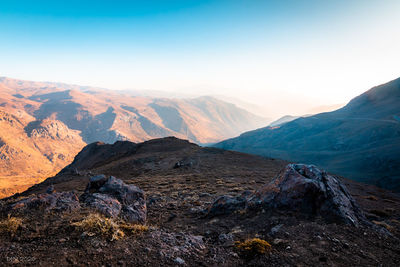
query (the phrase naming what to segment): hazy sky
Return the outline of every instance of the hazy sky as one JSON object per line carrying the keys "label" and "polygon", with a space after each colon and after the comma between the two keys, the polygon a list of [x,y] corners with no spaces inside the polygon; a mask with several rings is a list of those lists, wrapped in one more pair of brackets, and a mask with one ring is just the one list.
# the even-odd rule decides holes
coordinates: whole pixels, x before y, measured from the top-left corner
{"label": "hazy sky", "polygon": [[104,87],[112,89],[147,89],[180,92],[199,95],[210,94],[221,94],[258,104],[275,114],[302,113],[314,106],[347,102],[353,97],[374,86],[400,76],[400,0],[394,0],[325,0],[311,1],[293,0],[259,1],[255,0],[201,1],[116,1],[97,1],[69,0],[36,1],[0,0],[0,76],[34,80],[55,81]]}

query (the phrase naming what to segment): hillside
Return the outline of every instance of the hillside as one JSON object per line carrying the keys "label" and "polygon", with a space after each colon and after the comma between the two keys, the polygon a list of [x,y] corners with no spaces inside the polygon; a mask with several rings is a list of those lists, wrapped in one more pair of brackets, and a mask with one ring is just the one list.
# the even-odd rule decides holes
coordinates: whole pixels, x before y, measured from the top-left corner
{"label": "hillside", "polygon": [[25,189],[35,183],[42,181],[44,177],[55,174],[62,168],[72,160],[75,155],[85,144],[77,131],[69,129],[66,125],[57,120],[46,119],[39,121],[33,120],[27,114],[21,113],[13,113],[18,115],[13,115],[0,110],[0,194],[0,198]]}
{"label": "hillside", "polygon": [[[287,162],[236,152],[198,146],[190,142],[174,138],[162,138],[139,143],[120,141],[113,144],[93,143],[85,147],[63,171],[26,191],[6,200],[0,201],[0,221],[7,220],[8,215],[24,220],[11,236],[0,231],[0,256],[9,262],[25,265],[57,265],[166,266],[311,266],[329,265],[334,266],[398,266],[400,249],[398,239],[400,231],[400,197],[393,193],[371,186],[336,177],[325,176],[332,181],[341,181],[340,190],[347,192],[346,199],[351,200],[363,220],[365,225],[356,226],[337,221],[327,221],[324,215],[308,214],[304,210],[292,211],[273,211],[256,206],[247,208],[240,204],[243,199],[252,199],[268,189],[269,182],[285,173]],[[113,240],[89,229],[82,230],[76,225],[95,212],[95,205],[106,213],[124,203],[109,197],[132,197],[123,191],[117,191],[111,195],[104,195],[107,191],[120,189],[138,192],[145,197],[146,225],[131,233],[129,224],[114,216],[109,218],[115,227],[124,227],[125,235]],[[267,241],[272,246],[265,251],[241,250],[239,244],[250,237]],[[94,193],[96,185],[110,175],[116,176],[107,181],[114,181],[113,187],[105,187]],[[316,195],[305,195],[302,199],[312,206],[324,201],[326,197],[315,199]],[[98,203],[84,204],[91,197],[101,197]],[[299,194],[303,190],[296,190],[289,194]],[[347,203],[343,201],[341,207],[346,207]],[[328,211],[338,209],[331,206]],[[140,203],[135,202],[133,209]],[[297,195],[293,198],[298,201]]]}
{"label": "hillside", "polygon": [[305,117],[303,116],[298,116],[286,115],[272,122],[267,126],[272,127],[280,126],[288,122],[292,121],[301,117]]}
{"label": "hillside", "polygon": [[74,155],[86,144],[98,141],[112,143],[118,140],[127,140],[139,142],[159,137],[174,136],[202,144],[217,142],[265,124],[265,119],[252,114],[229,103],[210,97],[204,97],[189,99],[175,99],[140,97],[126,91],[121,92],[85,86],[71,85],[60,83],[24,81],[2,77],[0,81],[0,110],[2,118],[0,124],[0,180],[0,197],[21,190],[57,172],[71,161]]}
{"label": "hillside", "polygon": [[335,111],[297,119],[284,124],[279,127],[267,127],[245,133],[237,137],[218,143],[216,147],[250,153],[297,162],[313,163],[330,171],[358,181],[366,182],[399,191],[400,186],[400,78],[373,88],[352,100],[344,107]]}

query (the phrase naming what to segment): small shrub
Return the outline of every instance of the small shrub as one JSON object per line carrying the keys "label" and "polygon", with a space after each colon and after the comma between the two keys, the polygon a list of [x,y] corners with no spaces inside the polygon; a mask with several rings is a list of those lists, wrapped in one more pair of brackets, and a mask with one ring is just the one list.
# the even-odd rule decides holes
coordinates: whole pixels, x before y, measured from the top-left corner
{"label": "small shrub", "polygon": [[239,251],[241,253],[245,256],[252,257],[256,255],[266,254],[267,253],[271,251],[271,246],[267,241],[257,238],[251,238],[253,239],[248,239],[243,242],[235,241],[235,246]]}
{"label": "small shrub", "polygon": [[8,234],[14,235],[20,226],[22,226],[22,219],[20,218],[12,217],[9,215],[8,214],[8,218],[4,220],[0,221],[0,233],[10,233]]}
{"label": "small shrub", "polygon": [[124,232],[120,229],[119,225],[111,219],[98,214],[91,214],[79,222],[73,223],[72,225],[85,232],[90,236],[96,235],[101,236],[108,238],[112,240],[119,240],[125,236]]}

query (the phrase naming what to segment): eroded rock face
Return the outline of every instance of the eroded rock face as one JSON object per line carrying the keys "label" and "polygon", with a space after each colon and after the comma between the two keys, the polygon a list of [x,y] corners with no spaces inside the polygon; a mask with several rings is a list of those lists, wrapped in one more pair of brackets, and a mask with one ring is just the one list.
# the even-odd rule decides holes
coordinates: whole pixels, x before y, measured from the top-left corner
{"label": "eroded rock face", "polygon": [[102,175],[92,177],[84,193],[81,197],[81,202],[85,203],[88,206],[102,213],[107,216],[114,217],[120,217],[128,222],[141,223],[145,223],[147,210],[144,192],[139,188],[133,185],[126,185],[123,181],[112,176],[108,177]]}
{"label": "eroded rock face", "polygon": [[257,209],[261,208],[271,210],[285,210],[304,215],[315,216],[320,216],[328,221],[337,222],[341,222],[357,226],[366,222],[365,216],[355,201],[341,182],[334,177],[319,169],[312,165],[296,164],[289,164],[275,179],[245,199],[224,196],[216,200],[209,210],[209,214],[214,216],[219,214],[230,213],[236,210],[243,209],[243,205],[248,209]]}

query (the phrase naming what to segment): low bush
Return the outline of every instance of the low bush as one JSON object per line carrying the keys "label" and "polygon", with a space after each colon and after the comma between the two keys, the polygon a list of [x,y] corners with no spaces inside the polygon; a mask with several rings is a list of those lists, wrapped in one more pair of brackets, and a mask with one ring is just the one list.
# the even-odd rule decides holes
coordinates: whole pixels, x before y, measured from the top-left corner
{"label": "low bush", "polygon": [[130,224],[120,220],[117,221],[99,214],[93,213],[95,214],[90,214],[82,220],[78,222],[72,223],[72,225],[82,231],[89,236],[101,236],[107,238],[111,240],[118,240],[122,238],[127,234],[137,234],[145,232],[149,230],[149,227],[145,225],[135,224]]}
{"label": "low bush", "polygon": [[113,241],[114,240],[119,240],[125,236],[124,232],[121,230],[119,226],[113,219],[104,217],[104,216],[97,214],[90,214],[85,218],[81,221],[73,223],[72,225],[85,232],[87,235],[92,236],[96,235],[101,236],[108,238]]}
{"label": "low bush", "polygon": [[0,233],[7,233],[13,235],[15,234],[19,227],[20,228],[22,225],[22,219],[20,218],[12,217],[9,215],[7,219],[0,221]]}
{"label": "low bush", "polygon": [[245,256],[250,257],[257,255],[265,254],[271,251],[271,246],[267,241],[257,238],[251,238],[253,239],[248,239],[242,242],[237,241],[235,242],[235,246],[239,251],[239,252]]}

